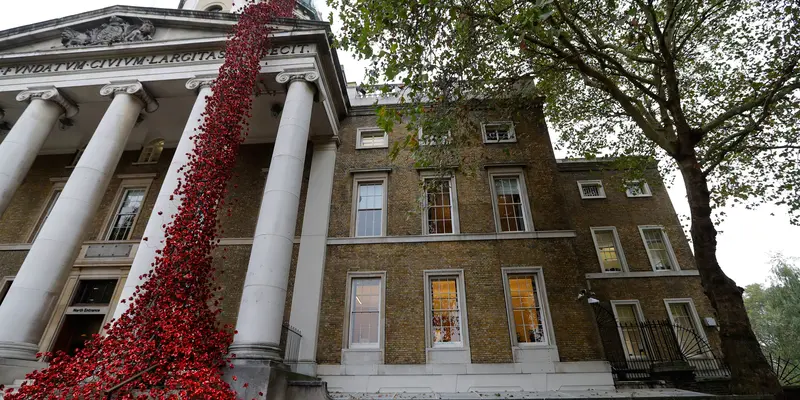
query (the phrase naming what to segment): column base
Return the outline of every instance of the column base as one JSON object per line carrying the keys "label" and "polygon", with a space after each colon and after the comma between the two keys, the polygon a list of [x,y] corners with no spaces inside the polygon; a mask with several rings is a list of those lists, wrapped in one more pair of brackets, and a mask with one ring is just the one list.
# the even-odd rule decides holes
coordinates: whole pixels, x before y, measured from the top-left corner
{"label": "column base", "polygon": [[0,357],[0,385],[10,386],[16,381],[24,379],[28,373],[45,368],[49,364],[41,362],[9,358]]}
{"label": "column base", "polygon": [[39,350],[38,346],[39,345],[21,342],[0,341],[0,358],[6,359],[12,359],[30,361],[36,361],[37,359],[36,355]]}
{"label": "column base", "polygon": [[288,395],[290,382],[314,380],[315,379],[291,372],[287,366],[281,362],[267,360],[245,359],[239,359],[238,354],[236,359],[230,360],[234,367],[224,367],[224,378],[237,393],[237,398],[247,399],[292,400],[292,396]]}
{"label": "column base", "polygon": [[235,342],[229,346],[228,352],[232,355],[234,360],[253,360],[270,361],[282,363],[283,359],[280,348],[278,344],[264,343],[235,343]]}

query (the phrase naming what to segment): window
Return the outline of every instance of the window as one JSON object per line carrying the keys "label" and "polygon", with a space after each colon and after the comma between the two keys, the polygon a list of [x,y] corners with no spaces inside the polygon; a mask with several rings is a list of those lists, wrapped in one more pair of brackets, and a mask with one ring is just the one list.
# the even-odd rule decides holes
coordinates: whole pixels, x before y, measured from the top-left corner
{"label": "window", "polygon": [[13,282],[13,278],[8,277],[0,281],[0,305],[2,304]]}
{"label": "window", "polygon": [[369,173],[354,177],[354,201],[353,234],[357,237],[384,236],[386,233],[386,208],[387,204],[386,193],[386,182],[387,178],[385,173]]}
{"label": "window", "polygon": [[622,301],[612,301],[612,308],[618,323],[620,338],[627,358],[643,358],[647,356],[647,344],[640,328],[640,324],[643,320],[639,302],[635,300],[626,300]]}
{"label": "window", "polygon": [[418,134],[417,138],[420,146],[437,146],[451,144],[452,140],[451,132],[449,131],[445,134],[436,137],[430,134],[426,135],[423,130],[423,128],[418,128]]}
{"label": "window", "polygon": [[649,185],[644,181],[639,180],[635,180],[626,183],[626,193],[627,197],[651,197],[652,195]]}
{"label": "window", "polygon": [[423,201],[424,213],[424,232],[427,234],[445,234],[458,233],[457,206],[457,202],[455,192],[454,178],[450,177],[446,178],[423,178],[424,197]]}
{"label": "window", "polygon": [[156,163],[159,159],[163,150],[164,146],[164,139],[155,139],[142,148],[139,158],[137,163]]}
{"label": "window", "polygon": [[460,279],[459,275],[451,276],[427,276],[428,288],[427,292],[429,297],[428,309],[429,347],[458,347],[463,346],[462,327],[462,313]]}
{"label": "window", "polygon": [[382,298],[381,293],[381,279],[376,277],[370,277],[368,278],[353,278],[351,281],[350,297],[349,336],[349,346],[352,348],[380,348]]}
{"label": "window", "polygon": [[705,334],[701,325],[693,303],[691,299],[665,299],[665,304],[679,344],[682,352],[686,356],[700,356],[706,354],[707,350]]}
{"label": "window", "polygon": [[627,268],[625,259],[616,229],[615,227],[594,227],[590,228],[598,257],[603,272],[620,272]]}
{"label": "window", "polygon": [[592,180],[590,181],[579,181],[577,182],[580,194],[582,199],[601,199],[606,197],[602,183],[600,180]]}
{"label": "window", "polygon": [[67,167],[68,168],[74,168],[77,164],[82,156],[86,148],[85,146],[80,148],[75,152],[75,153],[71,162]]}
{"label": "window", "polygon": [[516,142],[514,126],[513,122],[507,121],[498,121],[494,122],[482,123],[482,131],[484,143],[503,143]]}
{"label": "window", "polygon": [[39,220],[30,238],[30,242],[34,242],[48,218],[52,210],[58,199],[63,191],[64,183],[58,183],[53,189],[43,211]]}
{"label": "window", "polygon": [[124,188],[122,195],[119,200],[118,205],[110,223],[107,235],[105,239],[110,241],[123,240],[128,240],[143,203],[146,190],[144,187],[134,187],[130,188]]}
{"label": "window", "polygon": [[536,344],[547,343],[547,331],[544,324],[542,301],[537,280],[538,273],[517,272],[505,274],[506,280],[507,306],[512,324],[514,343],[518,345]]}
{"label": "window", "polygon": [[639,230],[649,257],[653,270],[657,271],[674,270],[679,269],[674,253],[664,228],[660,226],[640,226]]}
{"label": "window", "polygon": [[357,131],[357,149],[382,148],[388,148],[388,136],[386,132],[378,128],[359,128]]}
{"label": "window", "polygon": [[211,12],[221,12],[223,9],[223,7],[219,5],[213,5],[209,7],[204,11]]}
{"label": "window", "polygon": [[523,178],[521,171],[505,173],[501,170],[490,173],[491,188],[496,219],[496,225],[499,232],[519,232],[532,230],[532,224],[530,220],[530,211]]}
{"label": "window", "polygon": [[81,280],[78,285],[78,288],[73,298],[71,305],[83,305],[98,304],[109,305],[117,283],[117,279],[104,279],[102,280]]}

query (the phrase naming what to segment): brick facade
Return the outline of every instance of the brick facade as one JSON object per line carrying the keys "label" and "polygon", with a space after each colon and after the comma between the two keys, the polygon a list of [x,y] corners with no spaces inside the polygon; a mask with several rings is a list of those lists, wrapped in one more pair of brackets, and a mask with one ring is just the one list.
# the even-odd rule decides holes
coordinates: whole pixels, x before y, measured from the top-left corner
{"label": "brick facade", "polygon": [[[346,329],[344,322],[348,271],[381,271],[386,273],[385,364],[426,364],[424,270],[455,269],[463,270],[471,359],[472,364],[513,363],[512,348],[501,269],[512,267],[540,267],[543,274],[549,314],[560,361],[602,360],[604,356],[591,309],[586,303],[575,299],[581,289],[591,288],[601,300],[639,300],[646,318],[667,319],[663,298],[692,298],[701,318],[714,315],[697,276],[637,277],[598,279],[586,277],[601,272],[589,228],[595,226],[616,226],[631,272],[652,271],[637,225],[664,225],[682,271],[695,269],[691,252],[661,179],[653,173],[649,180],[653,197],[629,198],[613,187],[615,172],[602,169],[602,163],[564,164],[556,162],[541,110],[516,122],[517,143],[476,145],[463,151],[465,165],[455,171],[461,234],[495,234],[495,221],[486,164],[521,164],[528,191],[534,230],[560,233],[559,237],[467,240],[440,242],[419,240],[415,243],[335,243],[328,246],[323,287],[317,357],[318,364],[340,364]],[[329,238],[350,238],[351,226],[354,170],[389,168],[387,185],[388,207],[387,234],[391,239],[423,235],[422,213],[419,203],[421,176],[406,153],[391,161],[387,149],[356,150],[356,129],[377,124],[374,116],[354,116],[367,113],[357,109],[353,116],[342,121],[330,213]],[[224,208],[219,214],[224,239],[242,239],[246,244],[225,245],[216,252],[215,262],[224,272],[220,279],[224,293],[222,323],[234,324],[251,247],[245,241],[253,235],[271,152],[271,144],[243,145],[235,176],[229,187],[230,216]],[[72,155],[40,155],[0,222],[0,245],[26,244],[53,186],[52,178],[69,177]],[[135,165],[139,151],[125,151],[115,174],[156,174],[130,240],[140,240],[173,151],[166,149],[156,165]],[[103,230],[122,179],[114,177],[85,240],[97,240]],[[27,250],[10,247],[0,252],[0,277],[14,275],[24,259]],[[581,200],[575,181],[600,178],[606,184],[606,200]],[[295,243],[285,317],[288,322],[299,245]],[[311,156],[309,148],[297,229],[300,236]],[[390,144],[404,139],[407,132],[395,131],[389,136]],[[711,341],[716,344],[715,330],[706,330]]]}

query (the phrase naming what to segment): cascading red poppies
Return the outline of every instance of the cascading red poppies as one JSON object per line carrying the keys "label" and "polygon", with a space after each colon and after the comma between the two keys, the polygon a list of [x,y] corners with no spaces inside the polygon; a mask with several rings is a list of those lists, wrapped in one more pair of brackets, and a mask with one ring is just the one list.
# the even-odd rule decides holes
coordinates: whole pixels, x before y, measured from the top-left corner
{"label": "cascading red poppies", "polygon": [[183,199],[173,222],[167,226],[164,245],[145,281],[127,301],[131,305],[119,319],[108,325],[105,336],[96,335],[72,357],[62,353],[43,356],[52,357],[48,368],[28,374],[26,383],[14,393],[9,390],[6,395],[7,400],[76,399],[105,399],[106,391],[143,371],[147,372],[114,392],[115,399],[236,399],[236,394],[222,378],[221,368],[227,368],[226,356],[233,334],[229,326],[221,327],[216,319],[220,311],[216,272],[212,266],[212,252],[218,244],[217,212],[225,206],[226,185],[231,177],[239,147],[247,133],[254,87],[259,74],[260,62],[269,46],[270,22],[277,17],[291,17],[295,0],[277,0],[255,3],[249,0],[227,44],[225,59],[207,102],[203,123],[195,135],[195,151],[182,169],[185,173],[173,196]]}

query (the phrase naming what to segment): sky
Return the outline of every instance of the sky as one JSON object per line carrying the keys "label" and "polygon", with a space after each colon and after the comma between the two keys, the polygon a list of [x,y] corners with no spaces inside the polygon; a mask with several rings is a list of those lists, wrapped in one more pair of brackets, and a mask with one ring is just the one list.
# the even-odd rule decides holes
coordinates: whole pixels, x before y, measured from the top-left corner
{"label": "sky", "polygon": [[[774,206],[763,206],[755,210],[747,210],[741,207],[726,208],[727,217],[718,227],[718,259],[724,271],[741,286],[765,282],[770,267],[769,260],[771,254],[779,252],[787,256],[800,257],[800,227],[790,225],[787,210]],[[127,5],[168,8],[176,8],[180,0],[31,0],[19,1],[5,0],[0,15],[0,30],[6,29],[102,8],[114,5]],[[355,60],[352,55],[339,51],[339,58],[343,64],[348,81],[359,81],[363,78],[365,63]],[[682,180],[678,177],[668,190],[672,201],[679,215],[688,216],[689,211]],[[323,0],[313,0],[326,18],[329,10],[325,5]],[[688,219],[682,218],[684,224]]]}

